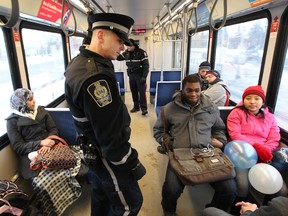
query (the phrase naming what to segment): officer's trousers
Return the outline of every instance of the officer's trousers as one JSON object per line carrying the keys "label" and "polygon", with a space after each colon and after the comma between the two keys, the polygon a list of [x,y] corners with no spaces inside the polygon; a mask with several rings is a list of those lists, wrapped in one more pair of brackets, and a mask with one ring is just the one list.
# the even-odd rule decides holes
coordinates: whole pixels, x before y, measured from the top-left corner
{"label": "officer's trousers", "polygon": [[131,73],[130,72],[129,79],[130,88],[132,95],[132,97],[135,109],[139,109],[139,105],[142,111],[143,110],[147,110],[147,104],[146,91],[147,85],[145,81],[145,83],[141,83],[140,81],[141,77],[140,74],[136,73],[135,74]]}
{"label": "officer's trousers", "polygon": [[117,169],[112,165],[107,162],[106,159],[97,160],[92,168],[90,165],[91,171],[90,180],[93,185],[91,199],[91,216],[121,216],[125,215],[130,216],[136,216],[141,208],[143,201],[142,194],[137,181],[134,180],[131,172],[127,171],[121,171]]}

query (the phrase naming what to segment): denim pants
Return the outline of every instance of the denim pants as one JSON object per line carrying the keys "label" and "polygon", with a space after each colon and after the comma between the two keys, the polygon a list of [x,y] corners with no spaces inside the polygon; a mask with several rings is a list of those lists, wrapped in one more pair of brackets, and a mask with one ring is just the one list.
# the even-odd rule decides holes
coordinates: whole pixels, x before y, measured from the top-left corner
{"label": "denim pants", "polygon": [[[171,167],[170,163],[168,163],[165,181],[163,185],[162,192],[162,202],[161,202],[163,210],[167,212],[176,212],[177,201],[183,191],[185,186],[177,176]],[[211,183],[209,184],[214,188],[215,192],[212,200],[210,206],[216,207],[225,211],[228,211],[231,207],[236,197],[237,189],[235,179],[230,179]]]}
{"label": "denim pants", "polygon": [[92,188],[91,201],[91,216],[121,216],[125,215],[130,216],[136,216],[140,210],[143,202],[143,198],[138,182],[133,179],[131,172],[127,171],[121,171],[116,169],[111,164],[110,166],[104,158],[102,161],[97,161],[95,165],[91,169],[89,178],[93,186]]}

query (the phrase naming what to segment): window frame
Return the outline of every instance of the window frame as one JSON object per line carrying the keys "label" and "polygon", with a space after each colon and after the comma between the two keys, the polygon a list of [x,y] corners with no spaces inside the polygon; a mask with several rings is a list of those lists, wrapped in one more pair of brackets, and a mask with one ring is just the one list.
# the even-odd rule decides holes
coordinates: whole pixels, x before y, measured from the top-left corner
{"label": "window frame", "polygon": [[[66,42],[66,36],[64,32],[60,29],[47,26],[40,24],[27,21],[22,21],[20,25],[19,26],[19,33],[21,37],[21,42],[22,46],[21,46],[23,54],[23,58],[25,70],[25,75],[27,78],[27,84],[29,89],[31,89],[28,71],[27,64],[25,56],[26,56],[25,53],[23,42],[22,32],[23,28],[34,30],[44,31],[46,32],[57,33],[61,35],[62,41],[64,65],[65,68],[67,68],[69,62],[68,61],[68,52]],[[53,101],[46,105],[46,107],[55,107],[65,100],[64,92],[62,95],[57,98]]]}
{"label": "window frame", "polygon": [[[270,73],[269,82],[268,84],[266,97],[267,99],[267,104],[272,110],[272,112],[274,112],[278,96],[280,86],[280,82],[282,77],[284,66],[285,59],[284,58],[286,54],[288,47],[288,29],[286,25],[284,24],[288,22],[288,5],[283,12],[280,22],[279,29],[277,37],[275,46],[275,50],[278,52],[274,52],[272,61],[271,70],[269,70],[274,72]],[[280,127],[281,139],[282,143],[288,144],[288,130],[286,130]],[[281,48],[286,47],[283,49]]]}

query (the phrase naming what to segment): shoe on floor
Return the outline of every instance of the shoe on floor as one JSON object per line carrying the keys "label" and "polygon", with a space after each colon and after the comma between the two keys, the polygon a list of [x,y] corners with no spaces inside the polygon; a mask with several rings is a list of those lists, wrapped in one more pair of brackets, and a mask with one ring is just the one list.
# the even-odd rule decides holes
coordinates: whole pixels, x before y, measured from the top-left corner
{"label": "shoe on floor", "polygon": [[162,146],[158,146],[157,149],[158,152],[162,154],[166,154],[166,153],[163,147]]}
{"label": "shoe on floor", "polygon": [[135,108],[135,107],[129,111],[132,113],[137,112],[141,110],[139,108]]}
{"label": "shoe on floor", "polygon": [[148,114],[148,111],[145,109],[142,110],[142,115],[144,115]]}

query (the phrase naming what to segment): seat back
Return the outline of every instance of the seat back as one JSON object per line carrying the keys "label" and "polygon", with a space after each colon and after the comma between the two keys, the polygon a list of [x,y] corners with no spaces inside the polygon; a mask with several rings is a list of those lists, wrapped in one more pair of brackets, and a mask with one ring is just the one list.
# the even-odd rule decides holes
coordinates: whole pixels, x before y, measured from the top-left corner
{"label": "seat back", "polygon": [[69,108],[46,108],[46,109],[49,113],[53,119],[59,131],[59,137],[63,138],[69,145],[75,145],[76,143],[77,136],[77,132],[74,124],[74,120],[70,111]]}
{"label": "seat back", "polygon": [[220,116],[225,124],[226,125],[227,118],[229,114],[234,107],[235,106],[219,106],[218,108],[220,112]]}
{"label": "seat back", "polygon": [[161,106],[163,106],[172,101],[172,97],[175,93],[176,91],[181,89],[181,81],[158,81],[156,87],[155,106],[156,115],[158,116],[159,115]]}
{"label": "seat back", "polygon": [[120,90],[120,94],[122,97],[125,93],[125,85],[124,76],[124,72],[122,71],[118,72],[115,72],[116,79],[119,84]]}
{"label": "seat back", "polygon": [[155,95],[156,93],[156,87],[157,81],[160,81],[161,77],[161,71],[151,71],[150,74],[150,91],[149,89],[150,95]]}
{"label": "seat back", "polygon": [[163,81],[180,81],[182,80],[181,75],[181,71],[176,71],[177,70],[173,71],[163,71]]}

